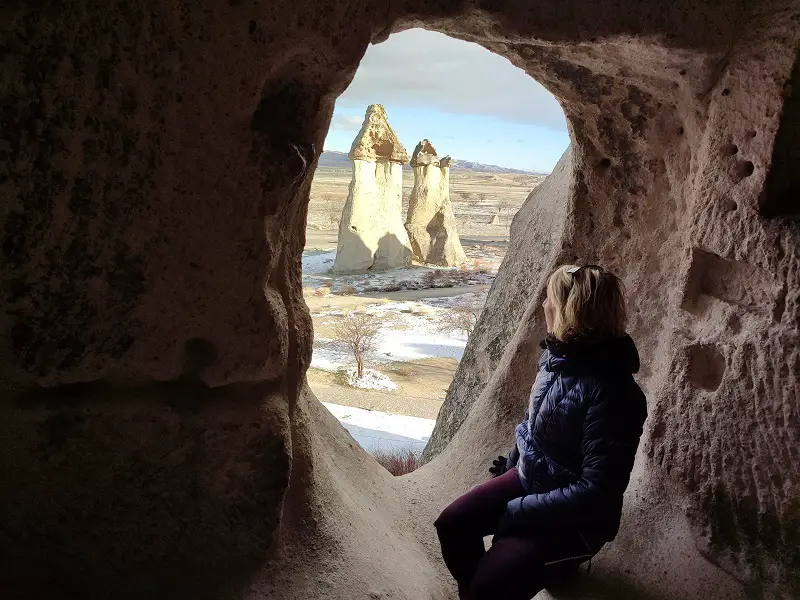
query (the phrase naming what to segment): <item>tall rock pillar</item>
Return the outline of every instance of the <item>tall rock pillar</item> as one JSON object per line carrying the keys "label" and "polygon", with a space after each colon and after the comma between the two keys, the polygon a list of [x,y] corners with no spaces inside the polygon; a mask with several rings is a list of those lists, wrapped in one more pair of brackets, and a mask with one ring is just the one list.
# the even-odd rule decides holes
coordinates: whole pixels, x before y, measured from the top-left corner
{"label": "tall rock pillar", "polygon": [[456,223],[449,194],[449,169],[451,162],[450,156],[438,159],[435,148],[425,139],[417,144],[410,162],[414,172],[414,184],[411,194],[405,227],[408,233],[414,257],[421,262],[443,266],[455,266],[465,263],[466,259],[456,228]]}
{"label": "tall rock pillar", "polygon": [[353,176],[340,223],[334,272],[357,272],[372,269],[385,269],[410,265],[412,252],[402,218],[402,166],[408,159],[407,153],[389,124],[383,105],[374,104],[368,107],[363,125],[350,150],[349,157],[353,162]]}

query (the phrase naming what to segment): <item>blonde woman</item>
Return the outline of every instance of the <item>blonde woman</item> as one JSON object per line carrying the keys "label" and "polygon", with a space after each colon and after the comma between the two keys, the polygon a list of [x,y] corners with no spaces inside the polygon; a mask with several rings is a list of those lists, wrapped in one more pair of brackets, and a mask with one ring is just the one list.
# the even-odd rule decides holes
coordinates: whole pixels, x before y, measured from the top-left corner
{"label": "blonde woman", "polygon": [[[635,344],[625,332],[625,303],[622,283],[616,276],[597,265],[563,265],[550,276],[543,306],[548,331],[524,420],[515,428],[516,445],[507,458],[500,456],[489,470],[495,477],[457,499],[443,511],[435,523],[445,563],[458,584],[460,600],[530,600],[555,577],[591,558],[605,543],[614,539],[619,528],[624,492],[628,484],[647,411],[645,396],[632,377],[639,370],[639,357]],[[483,536],[494,534],[491,550],[484,551]]]}

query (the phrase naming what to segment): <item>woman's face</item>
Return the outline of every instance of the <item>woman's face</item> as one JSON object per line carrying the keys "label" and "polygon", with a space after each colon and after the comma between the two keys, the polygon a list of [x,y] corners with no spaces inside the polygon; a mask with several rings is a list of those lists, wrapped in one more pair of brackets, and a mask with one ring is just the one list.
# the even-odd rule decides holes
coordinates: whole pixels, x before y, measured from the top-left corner
{"label": "woman's face", "polygon": [[544,301],[542,306],[543,306],[547,328],[547,332],[551,334],[554,320],[554,310],[547,296]]}

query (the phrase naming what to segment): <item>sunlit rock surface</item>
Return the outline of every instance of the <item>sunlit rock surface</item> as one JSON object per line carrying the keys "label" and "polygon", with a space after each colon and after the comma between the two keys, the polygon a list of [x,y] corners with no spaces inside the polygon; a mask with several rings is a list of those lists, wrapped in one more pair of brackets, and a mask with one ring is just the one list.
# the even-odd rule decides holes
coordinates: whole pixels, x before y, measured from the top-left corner
{"label": "sunlit rock surface", "polygon": [[410,164],[414,173],[414,184],[411,192],[407,218],[405,224],[415,259],[421,262],[442,266],[456,266],[466,263],[466,258],[458,235],[449,192],[449,182],[450,156],[439,160],[435,148],[426,138],[418,143],[411,158]]}
{"label": "sunlit rock surface", "polygon": [[370,269],[378,270],[407,266],[411,264],[411,250],[408,237],[402,221],[402,165],[408,158],[407,153],[389,124],[385,110],[382,105],[369,105],[364,123],[350,150],[349,157],[353,162],[353,175],[340,222],[334,271],[341,272],[361,272]]}

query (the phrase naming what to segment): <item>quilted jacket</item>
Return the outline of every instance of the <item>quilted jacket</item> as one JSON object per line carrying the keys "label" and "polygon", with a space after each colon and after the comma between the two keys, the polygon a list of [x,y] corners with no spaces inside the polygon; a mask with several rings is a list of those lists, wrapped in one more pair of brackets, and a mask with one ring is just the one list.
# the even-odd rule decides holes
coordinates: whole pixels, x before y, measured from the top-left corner
{"label": "quilted jacket", "polygon": [[541,345],[544,349],[525,418],[516,428],[516,447],[509,457],[509,467],[516,467],[528,495],[509,501],[505,518],[506,526],[540,529],[570,527],[576,528],[601,544],[614,538],[619,528],[624,492],[628,484],[647,411],[645,396],[632,377],[639,370],[639,355],[632,338],[626,336],[599,343],[562,342],[549,336]]}

